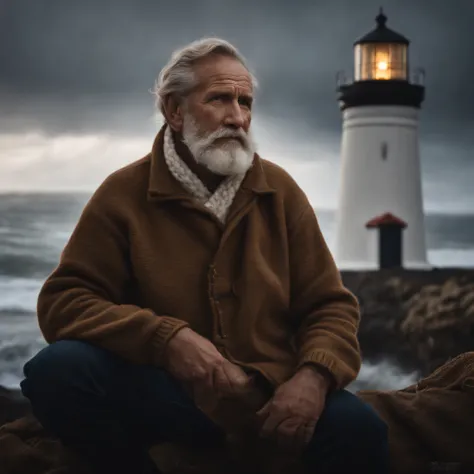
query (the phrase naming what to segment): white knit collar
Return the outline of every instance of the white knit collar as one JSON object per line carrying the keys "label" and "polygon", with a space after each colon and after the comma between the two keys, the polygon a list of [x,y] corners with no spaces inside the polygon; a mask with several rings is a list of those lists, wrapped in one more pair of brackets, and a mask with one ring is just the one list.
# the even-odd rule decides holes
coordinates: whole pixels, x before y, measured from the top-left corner
{"label": "white knit collar", "polygon": [[167,126],[164,133],[164,155],[165,161],[172,175],[185,189],[189,193],[219,219],[220,222],[225,223],[228,212],[232,204],[236,194],[246,174],[233,175],[225,178],[213,194],[209,191],[199,178],[193,173],[176,152],[170,127]]}

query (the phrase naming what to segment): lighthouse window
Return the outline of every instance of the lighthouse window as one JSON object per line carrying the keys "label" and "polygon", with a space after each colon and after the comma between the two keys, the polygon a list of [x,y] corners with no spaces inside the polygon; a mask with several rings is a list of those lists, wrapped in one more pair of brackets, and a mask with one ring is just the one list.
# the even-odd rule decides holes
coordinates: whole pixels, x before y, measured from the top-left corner
{"label": "lighthouse window", "polygon": [[406,79],[408,74],[407,55],[407,47],[403,44],[381,43],[367,43],[356,45],[355,52],[355,80],[377,80]]}
{"label": "lighthouse window", "polygon": [[386,160],[388,155],[388,146],[386,142],[383,142],[381,145],[381,156],[383,160]]}

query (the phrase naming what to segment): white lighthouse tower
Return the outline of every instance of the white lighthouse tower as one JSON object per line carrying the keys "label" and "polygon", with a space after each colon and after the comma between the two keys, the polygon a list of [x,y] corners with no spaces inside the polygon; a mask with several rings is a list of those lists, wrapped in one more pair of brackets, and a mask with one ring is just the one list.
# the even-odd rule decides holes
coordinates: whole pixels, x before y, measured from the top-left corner
{"label": "white lighthouse tower", "polygon": [[381,12],[376,18],[376,28],[354,43],[354,79],[349,81],[338,75],[338,95],[343,117],[341,185],[337,220],[335,258],[341,269],[353,270],[380,269],[381,242],[368,223],[382,216],[389,215],[404,222],[406,227],[402,239],[402,265],[406,268],[429,268],[426,251],[418,133],[419,113],[424,97],[423,73],[419,69],[414,75],[409,72],[408,57],[409,40],[385,26],[388,18]]}

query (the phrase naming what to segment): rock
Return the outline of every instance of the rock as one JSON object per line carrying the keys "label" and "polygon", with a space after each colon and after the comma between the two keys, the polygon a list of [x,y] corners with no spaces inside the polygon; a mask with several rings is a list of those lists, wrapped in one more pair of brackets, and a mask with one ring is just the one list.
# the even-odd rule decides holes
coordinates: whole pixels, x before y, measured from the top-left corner
{"label": "rock", "polygon": [[29,401],[24,397],[19,390],[10,390],[0,386],[0,426],[6,423],[29,414],[31,413],[31,409]]}
{"label": "rock", "polygon": [[408,372],[419,370],[420,364],[407,339],[400,333],[399,328],[406,312],[403,304],[416,293],[417,289],[402,276],[384,272],[344,272],[342,276],[346,285],[358,298],[361,309],[362,316],[358,335],[364,359],[375,362],[386,358]]}
{"label": "rock", "polygon": [[457,278],[451,278],[444,283],[433,287],[428,291],[423,289],[407,303],[407,315],[401,326],[402,331],[417,347],[419,357],[427,363],[430,369],[445,362],[446,357],[454,357],[459,352],[465,352],[473,350],[474,346],[474,284],[464,282]]}
{"label": "rock", "polygon": [[409,371],[416,370],[425,375],[457,355],[474,349],[474,270],[464,269],[435,269],[431,271],[414,271],[398,269],[373,272],[342,272],[343,281],[356,295],[360,301],[362,315],[359,333],[359,337],[364,358],[373,361],[384,359],[392,360],[402,368]]}

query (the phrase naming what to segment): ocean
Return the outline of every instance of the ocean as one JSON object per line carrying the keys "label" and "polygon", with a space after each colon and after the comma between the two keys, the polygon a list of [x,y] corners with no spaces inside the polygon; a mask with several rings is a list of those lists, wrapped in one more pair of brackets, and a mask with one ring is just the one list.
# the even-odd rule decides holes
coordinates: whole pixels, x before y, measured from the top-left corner
{"label": "ocean", "polygon": [[[9,388],[18,388],[22,375],[23,364],[46,344],[39,330],[35,313],[37,294],[44,280],[57,264],[62,249],[67,241],[88,198],[89,194],[0,194],[0,385]],[[428,214],[426,221],[429,258],[432,265],[453,267],[460,266],[474,267],[474,215]],[[369,389],[397,389],[413,383],[418,374],[404,373],[387,361],[373,365],[365,361],[356,383],[351,385],[350,390]],[[317,211],[322,230],[331,248],[334,225],[334,213],[330,211]]]}

